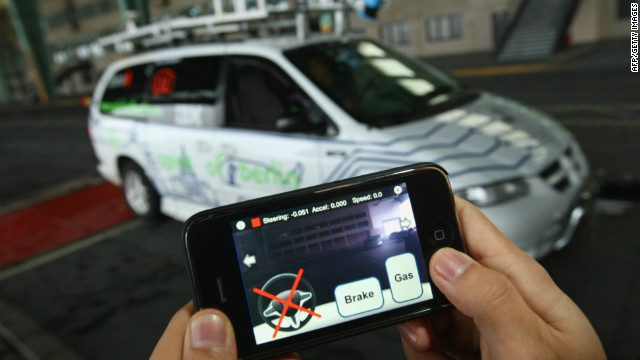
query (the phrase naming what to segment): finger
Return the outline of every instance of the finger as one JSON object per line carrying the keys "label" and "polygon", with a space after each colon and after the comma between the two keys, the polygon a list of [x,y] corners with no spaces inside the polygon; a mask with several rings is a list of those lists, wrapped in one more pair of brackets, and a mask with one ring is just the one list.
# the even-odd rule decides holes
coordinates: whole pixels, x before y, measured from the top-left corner
{"label": "finger", "polygon": [[186,333],[184,337],[183,359],[188,360],[197,360],[201,359],[216,360],[237,360],[237,353],[235,337],[232,325],[226,315],[217,309],[203,309],[192,316],[186,329]]}
{"label": "finger", "polygon": [[442,360],[449,359],[441,349],[438,338],[430,322],[430,318],[422,318],[398,324],[397,328],[401,335],[402,346],[407,360]]}
{"label": "finger", "polygon": [[438,342],[438,337],[435,332],[429,318],[421,318],[419,319],[411,320],[397,325],[396,327],[400,334],[402,339],[406,345],[418,353],[425,352],[428,350],[440,350],[440,346]]}
{"label": "finger", "polygon": [[521,250],[504,235],[482,212],[469,202],[460,198],[456,198],[456,209],[469,254],[481,264],[486,267],[497,271],[507,276],[530,307],[548,323],[560,323],[567,317],[560,304],[567,304],[570,300],[557,286],[543,267],[536,261]]}
{"label": "finger", "polygon": [[286,355],[285,355],[274,358],[273,360],[301,360],[301,357],[296,353],[291,353]]}
{"label": "finger", "polygon": [[189,302],[173,316],[163,334],[157,344],[150,358],[151,360],[168,359],[180,359],[183,351],[183,341],[186,327],[194,311],[193,303]]}
{"label": "finger", "polygon": [[465,254],[450,248],[444,248],[439,250],[432,256],[430,264],[430,272],[432,279],[436,285],[459,311],[473,319],[480,332],[489,344],[498,344],[511,341],[510,346],[516,345],[516,340],[529,334],[513,334],[513,330],[518,328],[529,329],[535,334],[539,334],[542,321],[531,309],[524,300],[512,282],[506,276],[499,272],[483,266]]}
{"label": "finger", "polygon": [[454,309],[449,312],[449,317],[447,326],[441,325],[436,321],[432,323],[437,332],[439,327],[447,330],[442,334],[446,334],[448,341],[448,349],[462,359],[473,358],[473,355],[477,354],[479,346],[479,335],[478,330],[472,319],[456,309]]}
{"label": "finger", "polygon": [[452,359],[443,352],[436,350],[430,350],[418,351],[410,345],[406,343],[404,338],[402,338],[402,344],[405,355],[407,360],[448,360]]}
{"label": "finger", "polygon": [[406,355],[410,358],[418,358],[426,356],[425,354],[430,354],[428,358],[435,356],[434,354],[439,352],[444,354],[447,350],[463,358],[467,358],[469,354],[473,354],[477,353],[478,347],[478,335],[477,330],[471,318],[465,316],[458,311],[454,310],[431,315],[432,316],[409,321],[396,325],[401,336]]}

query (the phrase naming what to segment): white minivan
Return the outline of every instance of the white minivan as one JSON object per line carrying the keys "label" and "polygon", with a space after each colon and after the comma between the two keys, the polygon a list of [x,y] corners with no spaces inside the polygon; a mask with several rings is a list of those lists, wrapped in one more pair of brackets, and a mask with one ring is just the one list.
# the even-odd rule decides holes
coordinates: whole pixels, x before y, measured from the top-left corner
{"label": "white minivan", "polygon": [[422,161],[438,162],[448,171],[454,191],[477,205],[518,245],[537,259],[567,243],[584,211],[579,199],[589,173],[584,154],[570,133],[546,115],[514,101],[485,92],[467,89],[437,70],[376,41],[363,37],[342,37],[326,36],[303,40],[292,38],[262,39],[171,48],[135,55],[115,62],[106,69],[95,90],[89,116],[89,133],[99,162],[98,170],[106,179],[122,186],[127,203],[137,215],[151,217],[163,213],[182,221],[199,210]]}

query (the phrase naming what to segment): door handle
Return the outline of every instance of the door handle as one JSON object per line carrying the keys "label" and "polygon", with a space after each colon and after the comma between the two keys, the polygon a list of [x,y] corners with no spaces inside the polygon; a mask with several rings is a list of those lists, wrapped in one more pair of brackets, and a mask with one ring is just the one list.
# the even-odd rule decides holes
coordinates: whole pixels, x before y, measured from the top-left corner
{"label": "door handle", "polygon": [[347,155],[345,151],[339,150],[328,150],[326,153],[326,155],[331,156],[339,156],[344,157]]}
{"label": "door handle", "polygon": [[224,143],[220,145],[220,150],[222,154],[229,156],[236,156],[237,152],[237,150],[235,146],[228,144],[224,144]]}

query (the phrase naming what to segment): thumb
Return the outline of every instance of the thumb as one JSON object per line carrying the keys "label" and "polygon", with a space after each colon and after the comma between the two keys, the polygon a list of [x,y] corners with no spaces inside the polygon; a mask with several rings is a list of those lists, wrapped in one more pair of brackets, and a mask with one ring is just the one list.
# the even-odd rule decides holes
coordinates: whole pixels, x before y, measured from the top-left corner
{"label": "thumb", "polygon": [[430,274],[435,284],[459,311],[473,319],[487,345],[491,348],[493,344],[504,344],[504,340],[511,339],[517,342],[515,336],[521,339],[523,334],[514,334],[513,329],[526,329],[534,331],[539,330],[540,320],[527,304],[513,283],[502,273],[485,267],[465,254],[450,248],[442,248],[432,256],[430,263]]}
{"label": "thumb", "polygon": [[231,323],[224,313],[215,309],[204,309],[193,315],[190,320],[185,336],[183,352],[183,359],[188,360],[206,359],[211,360],[237,360],[237,352],[234,332]]}

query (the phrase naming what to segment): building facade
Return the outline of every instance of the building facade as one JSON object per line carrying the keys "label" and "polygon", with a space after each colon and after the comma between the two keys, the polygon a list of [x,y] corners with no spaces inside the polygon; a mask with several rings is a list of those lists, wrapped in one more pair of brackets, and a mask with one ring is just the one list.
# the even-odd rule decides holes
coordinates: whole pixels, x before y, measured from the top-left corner
{"label": "building facade", "polygon": [[[524,0],[390,0],[380,9],[376,23],[354,19],[351,25],[365,29],[368,35],[377,37],[409,54],[422,57],[459,54],[474,52],[491,52],[495,50],[509,25],[516,15]],[[601,40],[628,36],[630,0],[580,0],[568,30],[567,38],[570,44],[583,44]]]}

